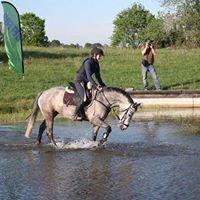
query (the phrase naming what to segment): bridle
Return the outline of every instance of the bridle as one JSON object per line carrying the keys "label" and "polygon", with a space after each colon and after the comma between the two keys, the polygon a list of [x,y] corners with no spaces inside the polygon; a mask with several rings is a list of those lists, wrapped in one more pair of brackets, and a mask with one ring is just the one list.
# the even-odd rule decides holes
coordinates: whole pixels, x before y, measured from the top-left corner
{"label": "bridle", "polygon": [[[99,91],[97,90],[94,96],[93,101],[96,101],[103,105],[107,110],[108,111],[112,110],[111,109],[111,105],[112,105],[107,98],[104,93],[103,90]],[[127,108],[123,110],[119,111],[120,112],[124,112],[123,117],[122,115],[121,120],[118,114],[114,111],[114,113],[116,117],[120,122],[120,123],[122,122],[124,126],[128,127],[129,125],[130,124],[125,124],[124,122],[127,116],[129,109],[135,108],[134,104],[135,106],[134,102],[133,104],[129,104],[131,105]],[[101,93],[100,92],[102,93],[104,98],[106,101],[108,105],[107,105],[100,101],[96,99],[97,93]]]}
{"label": "bridle", "polygon": [[127,117],[127,115],[130,109],[135,109],[134,105],[133,107],[134,104],[130,104],[130,106],[129,107],[125,109],[120,111],[119,109],[119,112],[124,112],[123,117],[122,115],[121,120],[118,114],[117,117],[120,122],[118,123],[122,122],[124,126],[128,127],[129,125],[130,124],[125,124],[125,121]]}
{"label": "bridle", "polygon": [[131,104],[129,107],[123,110],[119,110],[120,113],[123,113],[124,111],[124,114],[121,118],[120,120],[120,116],[118,119],[121,121],[125,120],[126,118],[126,116],[131,106]]}

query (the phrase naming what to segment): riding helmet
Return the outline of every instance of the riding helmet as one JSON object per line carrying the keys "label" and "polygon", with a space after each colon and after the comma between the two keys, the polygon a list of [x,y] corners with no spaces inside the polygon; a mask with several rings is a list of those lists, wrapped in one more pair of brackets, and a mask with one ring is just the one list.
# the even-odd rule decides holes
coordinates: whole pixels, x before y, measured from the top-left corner
{"label": "riding helmet", "polygon": [[97,54],[103,56],[104,56],[104,54],[103,50],[97,47],[94,47],[91,51],[91,55]]}

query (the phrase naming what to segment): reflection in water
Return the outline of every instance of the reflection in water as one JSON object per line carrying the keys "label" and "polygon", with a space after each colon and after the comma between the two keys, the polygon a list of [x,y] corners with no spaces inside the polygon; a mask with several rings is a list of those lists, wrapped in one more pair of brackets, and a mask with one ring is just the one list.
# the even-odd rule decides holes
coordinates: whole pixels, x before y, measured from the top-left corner
{"label": "reflection in water", "polygon": [[152,122],[152,121],[150,122],[146,121],[145,123],[144,121],[144,130],[145,140],[146,138],[147,142],[151,142],[151,143],[155,141],[155,136],[156,138],[157,131],[159,127],[159,122]]}
{"label": "reflection in water", "polygon": [[103,156],[100,152],[98,153],[92,152],[91,156],[91,160],[88,180],[90,180],[88,186],[88,196],[92,199],[108,199],[112,197],[112,199],[119,199],[119,197],[127,199],[130,199],[132,191],[127,192],[127,185],[131,184],[132,179],[131,175],[132,167],[130,163],[126,163],[122,162],[123,158],[124,157],[117,158],[113,158],[109,155],[105,154]]}
{"label": "reflection in water", "polygon": [[[162,199],[166,200],[171,199],[199,199],[200,169],[199,149],[200,136],[196,134],[190,134],[188,127],[193,128],[192,123],[183,123],[160,121],[133,122],[127,131],[122,134],[115,126],[115,121],[110,121],[113,126],[113,131],[106,145],[99,148],[85,149],[60,149],[58,150],[47,144],[44,144],[40,147],[35,146],[23,139],[23,131],[18,126],[17,131],[13,131],[16,125],[9,127],[0,126],[0,180],[0,199],[33,199],[39,199],[43,200],[50,199],[86,199],[90,200],[107,199]],[[83,137],[90,138],[90,127],[83,123],[70,129],[69,125],[66,127],[64,122],[58,122],[55,128],[61,138],[72,141]],[[195,129],[198,127],[194,124]]]}

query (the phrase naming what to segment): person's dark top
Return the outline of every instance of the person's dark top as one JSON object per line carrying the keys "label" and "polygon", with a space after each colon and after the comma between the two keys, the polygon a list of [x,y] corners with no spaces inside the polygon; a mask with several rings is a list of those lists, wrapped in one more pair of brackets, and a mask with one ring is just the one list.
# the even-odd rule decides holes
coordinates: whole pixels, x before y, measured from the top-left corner
{"label": "person's dark top", "polygon": [[102,81],[100,73],[100,69],[98,61],[92,58],[87,58],[83,63],[79,70],[77,72],[76,78],[76,82],[82,82],[87,83],[88,81],[92,83],[93,86],[98,86],[92,77],[93,74],[95,74],[95,76],[100,86],[105,86],[104,82]]}

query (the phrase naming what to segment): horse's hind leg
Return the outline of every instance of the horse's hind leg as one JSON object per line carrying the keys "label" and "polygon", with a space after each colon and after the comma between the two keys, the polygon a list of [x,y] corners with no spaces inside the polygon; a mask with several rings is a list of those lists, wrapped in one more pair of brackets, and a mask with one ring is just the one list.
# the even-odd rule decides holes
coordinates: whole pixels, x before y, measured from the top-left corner
{"label": "horse's hind leg", "polygon": [[46,133],[48,137],[50,142],[51,142],[55,145],[56,145],[55,140],[54,142],[53,131],[53,121],[51,120],[46,120]]}
{"label": "horse's hind leg", "polygon": [[39,128],[39,131],[38,136],[36,140],[36,144],[38,144],[38,146],[41,142],[42,135],[44,131],[46,128],[46,123],[44,119]]}
{"label": "horse's hind leg", "polygon": [[46,132],[48,137],[50,141],[51,142],[56,146],[57,146],[53,136],[53,125],[54,119],[57,115],[59,113],[55,112],[54,112],[52,117],[47,119],[46,120]]}
{"label": "horse's hind leg", "polygon": [[[41,142],[42,137],[44,130],[45,132],[46,126],[46,122],[44,119],[39,128],[38,136],[36,141],[36,145],[37,143],[39,145]],[[53,120],[57,115],[59,113],[55,112],[53,114]],[[52,130],[53,132],[53,129]]]}

